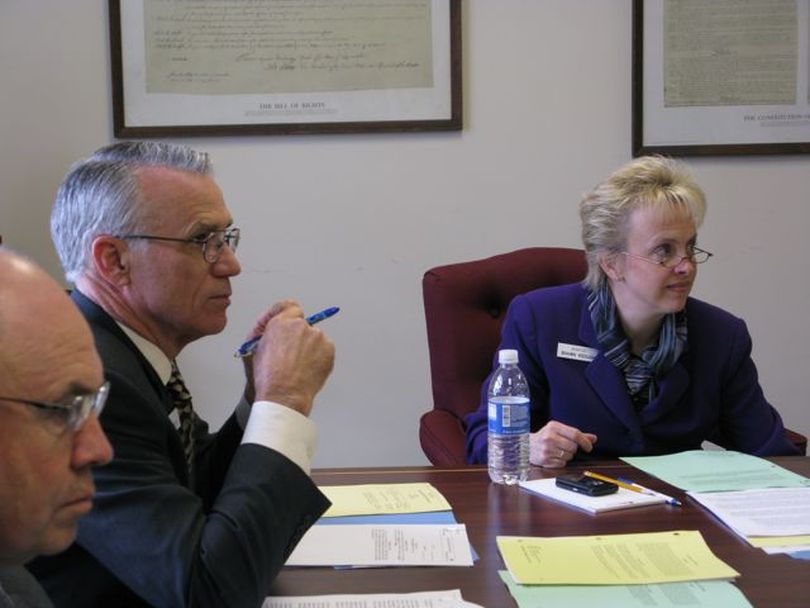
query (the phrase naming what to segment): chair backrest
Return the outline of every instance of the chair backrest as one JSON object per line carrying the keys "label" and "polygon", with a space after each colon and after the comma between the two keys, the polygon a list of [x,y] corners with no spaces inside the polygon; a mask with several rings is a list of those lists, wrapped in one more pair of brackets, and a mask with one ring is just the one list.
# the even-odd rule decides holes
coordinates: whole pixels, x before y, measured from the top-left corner
{"label": "chair backrest", "polygon": [[[558,248],[527,248],[479,260],[437,267],[425,272],[422,283],[431,369],[434,410],[444,410],[460,420],[479,406],[481,384],[491,369],[494,354],[500,341],[500,331],[508,305],[516,295],[541,287],[577,282],[584,278],[587,269],[584,252],[578,249]],[[440,463],[432,459],[423,437],[424,428],[420,428],[423,449],[434,464],[450,464],[447,460]],[[462,452],[458,464],[465,462]],[[463,435],[463,429],[459,424],[459,432]],[[420,427],[426,424],[424,416]]]}

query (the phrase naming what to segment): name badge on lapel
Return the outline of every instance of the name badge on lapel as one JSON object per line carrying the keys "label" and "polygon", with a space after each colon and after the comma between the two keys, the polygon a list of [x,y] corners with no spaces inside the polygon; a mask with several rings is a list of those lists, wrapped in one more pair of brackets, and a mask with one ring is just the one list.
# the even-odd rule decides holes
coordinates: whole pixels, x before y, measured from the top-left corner
{"label": "name badge on lapel", "polygon": [[585,346],[562,343],[558,343],[557,348],[557,357],[560,358],[570,359],[579,361],[590,362],[596,357],[599,351],[596,349]]}

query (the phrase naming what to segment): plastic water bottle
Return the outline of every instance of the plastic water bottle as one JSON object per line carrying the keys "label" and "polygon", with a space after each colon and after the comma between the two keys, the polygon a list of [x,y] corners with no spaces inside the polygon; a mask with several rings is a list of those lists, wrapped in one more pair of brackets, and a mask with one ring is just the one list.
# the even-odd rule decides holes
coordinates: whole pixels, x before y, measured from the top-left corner
{"label": "plastic water bottle", "polygon": [[488,469],[491,480],[496,483],[512,485],[528,478],[529,464],[530,402],[529,388],[525,378],[518,365],[518,351],[509,349],[499,350],[499,367],[495,372],[488,387]]}

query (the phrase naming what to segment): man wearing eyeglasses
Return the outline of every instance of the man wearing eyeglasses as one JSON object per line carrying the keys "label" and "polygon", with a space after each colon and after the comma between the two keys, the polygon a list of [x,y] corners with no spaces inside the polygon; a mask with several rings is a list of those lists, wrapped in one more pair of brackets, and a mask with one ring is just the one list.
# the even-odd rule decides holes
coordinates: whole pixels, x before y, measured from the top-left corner
{"label": "man wearing eyeglasses", "polygon": [[58,285],[43,271],[25,259],[0,248],[0,416],[0,606],[49,606],[50,602],[44,592],[22,566],[34,556],[59,552],[68,547],[75,537],[78,519],[91,510],[94,489],[91,467],[110,462],[113,452],[96,418],[106,399],[108,386],[103,379],[102,368],[87,324]]}
{"label": "man wearing eyeglasses", "polygon": [[231,293],[230,279],[241,271],[235,252],[240,236],[212,174],[208,156],[183,146],[148,142],[121,142],[101,149],[71,169],[58,192],[51,219],[52,235],[68,279],[74,283],[73,299],[90,324],[112,389],[102,423],[115,449],[115,460],[95,472],[98,495],[95,508],[80,528],[76,543],[62,556],[38,560],[31,567],[58,606],[259,606],[269,591],[270,584],[301,536],[330,504],[308,477],[316,433],[308,414],[333,365],[334,345],[318,330],[308,325],[298,304],[288,300],[272,306],[257,322],[250,336],[262,336],[253,355],[245,360],[247,378],[243,400],[218,432],[209,434],[207,425],[195,415],[175,361],[186,344],[224,329]]}

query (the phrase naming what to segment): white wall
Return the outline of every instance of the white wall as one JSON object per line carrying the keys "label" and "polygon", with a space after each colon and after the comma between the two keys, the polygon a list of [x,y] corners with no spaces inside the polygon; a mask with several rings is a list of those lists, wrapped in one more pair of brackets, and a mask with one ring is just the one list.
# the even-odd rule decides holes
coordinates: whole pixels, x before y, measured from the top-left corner
{"label": "white wall", "polygon": [[[630,158],[630,0],[470,0],[463,2],[463,40],[465,127],[462,133],[215,138],[181,140],[212,153],[219,182],[244,236],[239,254],[243,266],[226,331],[189,347],[180,358],[199,408],[215,425],[225,418],[241,387],[240,365],[230,355],[262,308],[275,299],[294,295],[310,311],[337,304],[343,311],[321,327],[338,343],[337,366],[313,413],[322,432],[316,466],[420,464],[426,462],[418,445],[418,417],[431,406],[429,369],[421,296],[421,276],[430,266],[476,258],[530,245],[580,246],[576,206],[582,193]],[[0,13],[0,231],[6,243],[33,256],[57,276],[60,270],[48,236],[47,221],[54,191],[71,162],[112,140],[106,3],[102,0],[1,0]],[[810,258],[810,159],[797,156],[701,159],[689,161],[711,204],[700,242],[718,255],[702,269],[696,294],[746,318],[752,333],[763,386],[792,428],[810,434],[805,384],[810,366],[807,269]]]}

